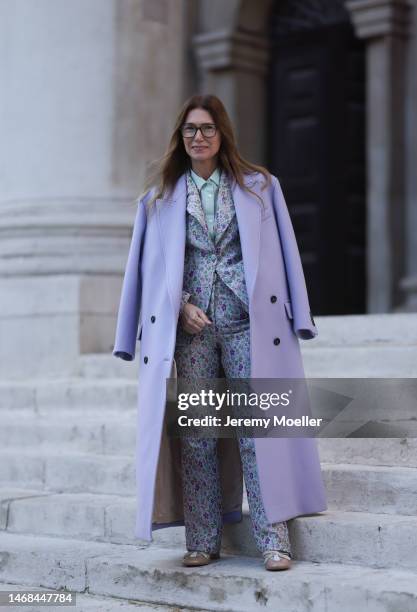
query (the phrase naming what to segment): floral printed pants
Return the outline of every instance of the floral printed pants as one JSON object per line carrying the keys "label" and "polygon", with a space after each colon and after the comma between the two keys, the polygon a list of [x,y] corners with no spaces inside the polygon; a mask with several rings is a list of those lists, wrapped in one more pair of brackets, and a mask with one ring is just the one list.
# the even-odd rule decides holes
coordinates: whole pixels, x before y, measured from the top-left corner
{"label": "floral printed pants", "polygon": [[[220,376],[220,364],[223,368],[226,378],[250,378],[250,345],[249,316],[240,300],[216,274],[207,314],[213,323],[204,327],[198,334],[187,334],[178,322],[175,354],[178,376],[186,378],[216,378]],[[196,550],[212,553],[221,550],[222,524],[221,492],[217,455],[217,438],[184,438],[182,440],[182,463],[185,531],[187,551]],[[291,556],[291,550],[287,522],[269,524],[262,501],[258,475],[254,442],[253,438],[245,437],[238,440],[254,538],[258,549],[262,553],[269,549],[278,550]]]}

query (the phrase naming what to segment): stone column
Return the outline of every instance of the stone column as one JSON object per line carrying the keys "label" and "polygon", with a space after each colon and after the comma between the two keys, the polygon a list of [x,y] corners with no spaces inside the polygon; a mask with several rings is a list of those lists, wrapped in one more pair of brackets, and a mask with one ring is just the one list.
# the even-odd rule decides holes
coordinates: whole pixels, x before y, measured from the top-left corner
{"label": "stone column", "polygon": [[405,300],[402,310],[410,312],[417,312],[417,174],[416,169],[417,149],[417,38],[415,34],[417,30],[417,19],[416,0],[414,0],[414,10],[410,20],[413,34],[407,49],[406,74],[407,89],[405,99],[405,111],[406,133],[405,138],[406,160],[406,254],[406,268],[405,275],[400,284],[405,296]]}
{"label": "stone column", "polygon": [[57,376],[74,372],[80,355],[93,352],[111,354],[122,278],[136,210],[134,202],[141,189],[146,163],[162,154],[182,100],[183,0],[39,0],[30,3],[26,0],[0,1],[0,87],[1,91],[0,144],[0,374],[8,377]]}
{"label": "stone column", "polygon": [[350,0],[344,4],[350,12],[357,36],[367,41],[367,226],[367,262],[368,312],[374,313],[394,311],[401,304],[402,298],[400,283],[405,268],[405,179],[405,74],[406,40],[410,17],[408,0]]}
{"label": "stone column", "polygon": [[[246,7],[246,12],[241,15],[235,15],[236,27],[227,28],[227,16],[232,21],[229,9],[224,13],[217,3],[213,3],[210,15],[210,30],[197,34],[192,38],[200,74],[200,91],[204,93],[214,93],[222,99],[232,120],[242,155],[255,163],[266,164],[266,83],[270,45],[266,33],[262,32],[263,24],[262,16],[269,8],[269,2],[258,2]],[[253,26],[243,29],[239,29],[239,19]],[[259,13],[251,20],[250,11]],[[233,3],[240,9],[240,3]],[[253,30],[255,23],[258,31]],[[215,6],[218,10],[216,14]]]}

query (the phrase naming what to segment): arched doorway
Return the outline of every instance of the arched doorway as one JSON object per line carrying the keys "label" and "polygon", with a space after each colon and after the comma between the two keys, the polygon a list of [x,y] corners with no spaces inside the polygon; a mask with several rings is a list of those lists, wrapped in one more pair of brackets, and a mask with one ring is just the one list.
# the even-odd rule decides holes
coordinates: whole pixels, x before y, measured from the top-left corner
{"label": "arched doorway", "polygon": [[268,84],[268,131],[268,167],[280,180],[296,233],[301,254],[313,313],[318,315],[359,313],[366,312],[366,188],[365,107],[365,53],[363,41],[356,38],[342,0],[281,0],[274,2],[271,12],[270,27],[271,53]]}

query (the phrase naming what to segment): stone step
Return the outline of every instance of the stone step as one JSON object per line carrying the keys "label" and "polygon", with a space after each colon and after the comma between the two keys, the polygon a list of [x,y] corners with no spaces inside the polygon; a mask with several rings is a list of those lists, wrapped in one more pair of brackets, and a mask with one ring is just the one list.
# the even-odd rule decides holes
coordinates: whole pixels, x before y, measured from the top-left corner
{"label": "stone step", "polygon": [[[30,451],[14,451],[0,450],[0,486],[37,488],[44,491],[97,493],[123,495],[132,495],[136,489],[134,463],[133,456],[97,455],[78,453],[54,453]],[[413,468],[323,463],[322,468],[323,476],[326,487],[329,509],[338,509],[349,511],[372,512],[386,514],[417,515],[417,470]]]}
{"label": "stone step", "polygon": [[2,533],[0,537],[0,582],[41,586],[45,588],[71,590],[97,596],[123,598],[132,603],[138,601],[161,605],[184,606],[199,609],[243,612],[262,610],[309,612],[366,610],[370,612],[398,610],[402,612],[415,612],[417,605],[417,572],[393,569],[379,569],[343,564],[315,563],[295,561],[291,569],[284,572],[268,572],[264,569],[261,557],[255,558],[223,554],[221,558],[206,566],[191,568],[183,567],[181,563],[183,551],[152,546],[144,549],[134,546]]}
{"label": "stone step", "polygon": [[79,359],[77,366],[72,373],[72,377],[90,380],[94,379],[112,378],[138,381],[138,359],[136,356],[134,361],[126,361],[116,358],[110,354],[91,353],[91,354],[82,355]]}
{"label": "stone step", "polygon": [[40,452],[27,450],[17,452],[0,450],[0,484],[16,487],[27,487],[56,492],[83,492],[125,495],[132,495],[136,488],[135,483],[134,460],[131,456],[99,455],[76,453]]}
{"label": "stone step", "polygon": [[333,347],[321,346],[302,348],[302,353],[306,378],[417,378],[417,346],[403,346],[377,345],[375,346],[337,346]]}
{"label": "stone step", "polygon": [[[163,605],[144,603],[136,601],[132,603],[125,599],[110,597],[103,597],[75,592],[76,612],[195,612],[196,608],[173,607],[169,605]],[[63,594],[62,590],[47,589],[36,587],[29,587],[22,584],[18,584],[4,583],[0,582],[0,590],[20,594],[20,597],[29,590],[40,594],[45,593],[56,593]],[[25,603],[24,608],[24,612],[41,612],[46,609],[44,605],[29,605]],[[0,611],[10,610],[10,607],[4,607],[0,604]],[[62,608],[57,606],[52,608],[50,605],[48,609],[57,610]],[[208,612],[207,609],[199,608],[199,612]]]}
{"label": "stone step", "polygon": [[26,411],[23,418],[21,411],[18,418],[15,411],[8,411],[2,416],[0,434],[0,448],[18,451],[21,448],[53,452],[59,449],[60,451],[116,455],[120,453],[134,455],[136,439],[136,413],[130,409],[125,411],[109,409],[105,411],[90,410],[81,418],[79,414],[66,410],[59,411],[59,416],[41,415]]}
{"label": "stone step", "polygon": [[73,373],[74,377],[80,377],[88,379],[97,378],[114,378],[129,379],[137,381],[138,379],[139,361],[137,355],[133,361],[126,361],[119,358],[115,358],[111,353],[107,354],[92,353],[80,356],[77,366]]}
{"label": "stone step", "polygon": [[121,414],[126,410],[135,409],[137,405],[137,384],[136,380],[112,379],[97,379],[64,378],[60,379],[32,379],[25,381],[0,381],[0,411],[16,411],[31,412],[37,414],[50,414],[62,410],[85,413],[96,410],[119,410]]}
{"label": "stone step", "polygon": [[318,336],[311,341],[300,341],[301,346],[318,349],[324,347],[372,346],[376,347],[395,346],[417,346],[417,313],[382,313],[377,314],[340,315],[334,316],[314,316],[318,331]]}
{"label": "stone step", "polygon": [[[307,377],[415,377],[417,372],[417,313],[392,313],[388,314],[371,314],[332,316],[314,316],[319,333],[312,341],[299,341],[304,360],[305,369]],[[74,376],[89,377],[120,377],[137,379],[138,361],[128,362],[115,358],[110,354],[91,354],[83,356],[74,372]]]}
{"label": "stone step", "polygon": [[[61,451],[111,455],[126,454],[134,456],[136,440],[136,410],[117,410],[109,409],[103,412],[99,410],[90,410],[80,419],[79,415],[70,410],[59,411],[59,416],[47,414],[36,414],[31,411],[19,412],[19,419],[14,411],[7,411],[2,415],[0,433],[0,449],[17,452],[22,448],[47,452]],[[354,464],[417,467],[417,438],[317,438],[321,461],[329,463],[350,463]]]}
{"label": "stone step", "polygon": [[[14,414],[19,411],[22,418],[32,414],[56,417],[57,413],[64,415],[68,413],[74,414],[91,415],[108,412],[112,415],[132,414],[137,412],[137,402],[138,382],[132,379],[113,378],[101,379],[64,378],[54,380],[0,381],[0,414]],[[348,370],[344,370],[336,375],[343,378],[351,375]],[[329,365],[339,362],[335,355],[329,359]],[[366,374],[362,371],[354,374],[363,378]],[[327,372],[326,377],[332,378],[333,373]],[[417,358],[410,363],[417,364]],[[403,413],[408,416],[409,409]],[[356,357],[354,363],[360,363]],[[405,424],[406,430],[409,425]]]}
{"label": "stone step", "polygon": [[[416,545],[417,517],[355,512],[327,511],[317,515],[298,517],[288,522],[294,558],[307,561],[343,563],[362,565],[370,567],[389,567],[393,565],[399,569],[417,569],[417,549]],[[1,529],[14,533],[61,537],[126,544],[136,544],[140,542],[134,537],[135,509],[136,498],[94,494],[50,494],[42,492],[0,489]],[[243,507],[244,515],[241,523],[234,525],[225,525],[223,533],[223,550],[228,553],[259,556],[252,533],[251,521],[246,500]],[[185,548],[184,527],[174,527],[153,531],[154,545],[171,548]]]}
{"label": "stone step", "polygon": [[87,493],[55,493],[32,489],[2,488],[0,490],[0,529],[18,533],[40,535],[69,537],[88,540],[96,540],[132,544],[137,543],[134,532],[136,498],[132,496],[125,496]]}
{"label": "stone step", "polygon": [[[382,342],[373,344],[364,342],[357,345],[342,345],[336,344],[328,346],[323,343],[319,343],[318,337],[312,341],[300,343],[305,372],[307,378],[337,378],[354,377],[363,378],[367,377],[406,378],[413,378],[417,376],[417,345],[396,345]],[[137,361],[131,362],[124,362],[115,358],[111,355],[91,355],[81,358],[79,369],[73,374],[87,378],[120,378],[128,380],[138,380],[138,368],[132,368],[131,363],[138,365]]]}
{"label": "stone step", "polygon": [[417,470],[413,468],[321,463],[327,495],[328,508],[359,512],[371,512],[385,514],[396,514],[413,516],[417,515]]}
{"label": "stone step", "polygon": [[330,463],[341,463],[371,465],[407,467],[417,467],[417,438],[318,438],[317,440],[321,462]]}

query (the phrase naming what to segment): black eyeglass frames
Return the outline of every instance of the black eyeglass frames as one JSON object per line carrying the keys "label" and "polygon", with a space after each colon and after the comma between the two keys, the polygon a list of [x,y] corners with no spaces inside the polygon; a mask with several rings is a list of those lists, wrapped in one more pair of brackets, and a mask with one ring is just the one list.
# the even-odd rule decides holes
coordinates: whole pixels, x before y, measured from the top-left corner
{"label": "black eyeglass frames", "polygon": [[184,124],[181,128],[181,132],[183,137],[188,138],[193,138],[196,134],[199,129],[204,137],[211,138],[215,136],[217,129],[216,125],[207,123],[200,126],[197,126],[193,124]]}

